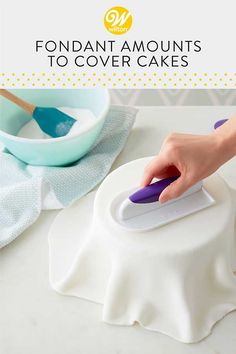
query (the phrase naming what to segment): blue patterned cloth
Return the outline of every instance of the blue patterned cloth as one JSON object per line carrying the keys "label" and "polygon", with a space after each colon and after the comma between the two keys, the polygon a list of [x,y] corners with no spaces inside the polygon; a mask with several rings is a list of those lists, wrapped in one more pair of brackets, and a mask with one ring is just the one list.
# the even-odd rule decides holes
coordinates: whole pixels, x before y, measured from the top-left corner
{"label": "blue patterned cloth", "polygon": [[136,109],[127,107],[112,106],[108,114],[102,131],[96,142],[87,155],[70,166],[64,167],[48,167],[32,166],[22,162],[5,150],[0,153],[0,248],[6,246],[37,220],[40,214],[42,209],[57,209],[66,207],[92,190],[95,186],[99,184],[108,173],[114,161],[123,148],[133,125],[137,111]]}

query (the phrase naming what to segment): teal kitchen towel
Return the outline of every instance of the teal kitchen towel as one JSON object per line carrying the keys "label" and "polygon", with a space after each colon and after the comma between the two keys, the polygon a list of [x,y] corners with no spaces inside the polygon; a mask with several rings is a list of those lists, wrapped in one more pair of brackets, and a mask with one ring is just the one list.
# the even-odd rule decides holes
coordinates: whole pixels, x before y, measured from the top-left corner
{"label": "teal kitchen towel", "polygon": [[32,166],[20,161],[6,150],[0,151],[0,248],[4,247],[12,241],[37,220],[42,209],[58,209],[66,207],[92,190],[108,173],[114,161],[124,146],[133,125],[137,111],[136,109],[129,107],[112,106],[108,114],[102,131],[96,142],[87,155],[70,166],[64,167],[48,167]]}

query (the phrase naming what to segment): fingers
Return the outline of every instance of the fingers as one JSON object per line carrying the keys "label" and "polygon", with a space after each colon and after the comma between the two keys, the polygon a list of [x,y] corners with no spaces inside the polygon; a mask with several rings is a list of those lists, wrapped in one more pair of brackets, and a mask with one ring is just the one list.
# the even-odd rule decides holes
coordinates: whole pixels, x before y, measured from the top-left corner
{"label": "fingers", "polygon": [[144,174],[141,181],[141,187],[144,187],[149,185],[152,181],[154,177],[154,175],[150,172],[144,172]]}
{"label": "fingers", "polygon": [[175,182],[171,183],[168,187],[164,189],[159,198],[160,203],[164,203],[170,200],[170,199],[177,198],[186,191],[190,186],[188,182],[187,184],[186,177],[183,175],[181,175]]}
{"label": "fingers", "polygon": [[154,177],[161,177],[165,174],[166,164],[164,160],[158,157],[149,163],[145,169],[141,182],[141,186],[143,187],[149,185],[152,181]]}

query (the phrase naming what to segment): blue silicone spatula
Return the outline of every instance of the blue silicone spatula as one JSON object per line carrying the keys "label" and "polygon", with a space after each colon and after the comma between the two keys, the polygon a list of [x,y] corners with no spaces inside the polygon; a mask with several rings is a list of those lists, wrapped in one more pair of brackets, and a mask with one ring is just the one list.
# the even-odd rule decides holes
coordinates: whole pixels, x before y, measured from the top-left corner
{"label": "blue silicone spatula", "polygon": [[4,89],[0,89],[0,95],[4,97],[14,103],[20,107],[33,117],[43,132],[54,138],[61,137],[67,135],[72,127],[77,120],[60,111],[59,109],[51,107],[38,107],[25,101],[8,91]]}

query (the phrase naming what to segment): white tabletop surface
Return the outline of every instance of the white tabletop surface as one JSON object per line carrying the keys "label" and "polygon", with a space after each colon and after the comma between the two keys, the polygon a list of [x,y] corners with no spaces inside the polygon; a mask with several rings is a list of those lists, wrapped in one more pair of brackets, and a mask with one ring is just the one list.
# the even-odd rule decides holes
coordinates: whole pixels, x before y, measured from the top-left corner
{"label": "white tabletop surface", "polygon": [[[48,280],[48,248],[47,233],[54,218],[58,211],[42,212],[37,222],[25,232],[14,242],[0,251],[0,354],[118,354],[220,354],[236,354],[236,311],[231,313],[214,326],[213,332],[209,337],[197,344],[182,344],[164,335],[143,329],[138,326],[128,327],[111,326],[101,322],[101,306],[84,300],[60,295],[51,289]],[[168,133],[173,131],[204,134],[212,130],[212,126],[216,120],[227,117],[236,112],[236,107],[139,107],[139,112],[133,130],[123,151],[114,164],[113,169],[133,159],[156,154],[164,138]],[[220,171],[231,186],[236,186],[236,160],[234,159]]]}

